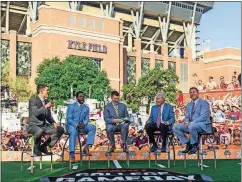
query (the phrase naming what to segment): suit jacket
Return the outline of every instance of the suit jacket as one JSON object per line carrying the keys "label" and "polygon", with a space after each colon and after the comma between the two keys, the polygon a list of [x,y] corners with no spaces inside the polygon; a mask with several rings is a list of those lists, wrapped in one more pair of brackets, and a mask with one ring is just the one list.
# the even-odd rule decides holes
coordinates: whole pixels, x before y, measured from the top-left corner
{"label": "suit jacket", "polygon": [[87,105],[83,104],[81,108],[78,104],[78,102],[76,102],[68,106],[67,110],[66,123],[67,126],[70,125],[76,128],[76,127],[79,123],[83,123],[87,124],[89,121],[89,107]]}
{"label": "suit jacket", "polygon": [[[175,118],[174,113],[173,106],[169,105],[171,104],[164,103],[162,114],[162,121],[168,121],[170,126],[172,124],[175,122]],[[152,123],[156,123],[157,119],[158,119],[158,115],[159,109],[158,105],[154,105],[153,107],[152,105],[151,112],[149,118],[149,122]]]}
{"label": "suit jacket", "polygon": [[[50,109],[46,109],[43,104],[39,96],[35,96],[37,97],[32,97],[29,101],[29,118],[28,122],[29,126],[33,126],[35,125],[39,126],[44,124],[46,119],[51,124],[55,122],[51,114],[51,110]],[[45,100],[45,104],[49,103],[48,102],[48,100]]]}
{"label": "suit jacket", "polygon": [[117,118],[116,113],[114,107],[112,103],[110,103],[106,105],[105,104],[104,111],[104,119],[106,123],[106,125],[109,124],[113,124],[113,120],[116,119],[127,118],[129,117],[126,105],[122,103],[118,102],[118,116]]}
{"label": "suit jacket", "polygon": [[[212,127],[211,129],[210,112],[210,107],[208,102],[202,99],[198,98],[197,102],[194,108],[194,112],[192,116],[192,123],[199,123],[202,129],[206,132],[211,132]],[[184,122],[191,122],[190,119],[192,112],[192,107],[193,103],[191,101],[186,107],[186,112]]]}

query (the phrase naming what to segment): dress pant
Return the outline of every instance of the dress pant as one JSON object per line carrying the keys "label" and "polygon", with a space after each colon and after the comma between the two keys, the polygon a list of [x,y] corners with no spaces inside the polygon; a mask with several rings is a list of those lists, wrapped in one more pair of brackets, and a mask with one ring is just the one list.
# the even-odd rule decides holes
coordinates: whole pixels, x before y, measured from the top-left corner
{"label": "dress pant", "polygon": [[114,133],[117,132],[121,132],[122,143],[127,145],[127,140],[129,129],[129,124],[127,123],[121,123],[123,124],[115,125],[110,124],[106,125],[106,130],[108,139],[110,143],[110,146],[114,146],[115,144]]}
{"label": "dress pant", "polygon": [[93,145],[96,131],[96,126],[88,123],[85,127],[86,128],[80,129],[76,129],[78,128],[71,126],[73,125],[68,125],[67,128],[67,132],[68,132],[70,136],[69,141],[69,151],[71,152],[75,152],[76,144],[76,138],[78,134],[78,132],[80,132],[87,133],[88,137],[87,138],[86,144],[87,146],[89,145]]}
{"label": "dress pant", "polygon": [[163,141],[162,144],[163,146],[166,145],[167,133],[169,130],[169,129],[168,125],[162,124],[160,124],[159,128],[158,128],[156,123],[147,123],[145,126],[146,133],[148,134],[149,138],[149,142],[151,143],[155,143],[154,133],[155,131],[159,131],[161,132],[162,140]]}
{"label": "dress pant", "polygon": [[36,126],[38,125],[33,125],[28,127],[28,133],[33,135],[35,143],[35,147],[39,147],[41,142],[41,137],[45,134],[51,135],[50,136],[44,143],[44,145],[48,146],[52,148],[63,134],[65,129],[59,126],[58,125],[56,129],[53,124],[49,124],[45,123],[47,124]]}

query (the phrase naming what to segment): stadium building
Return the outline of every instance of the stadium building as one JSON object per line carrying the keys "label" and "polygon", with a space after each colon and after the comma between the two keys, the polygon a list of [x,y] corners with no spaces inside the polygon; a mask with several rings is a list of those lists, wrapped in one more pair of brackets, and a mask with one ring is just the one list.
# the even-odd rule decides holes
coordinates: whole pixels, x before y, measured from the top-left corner
{"label": "stadium building", "polygon": [[[106,71],[111,84],[112,88],[120,91],[123,85],[128,83],[137,81],[149,68],[159,67],[162,69],[174,69],[179,77],[179,84],[176,86],[184,92],[187,92],[189,87],[195,85],[194,77],[194,73],[205,82],[211,74],[216,73],[220,77],[220,72],[233,75],[235,70],[240,74],[240,57],[241,51],[231,48],[226,48],[226,52],[222,50],[212,51],[202,54],[197,48],[199,45],[199,23],[203,14],[212,9],[214,2],[170,2],[166,1],[154,2],[59,2],[24,2],[17,1],[13,2],[1,2],[1,36],[2,62],[10,60],[10,71],[12,76],[23,75],[29,75],[31,84],[34,89],[34,80],[36,73],[37,66],[46,58],[52,58],[58,56],[61,60],[70,55],[87,57],[91,58],[101,69]],[[226,66],[223,64],[226,59]]]}

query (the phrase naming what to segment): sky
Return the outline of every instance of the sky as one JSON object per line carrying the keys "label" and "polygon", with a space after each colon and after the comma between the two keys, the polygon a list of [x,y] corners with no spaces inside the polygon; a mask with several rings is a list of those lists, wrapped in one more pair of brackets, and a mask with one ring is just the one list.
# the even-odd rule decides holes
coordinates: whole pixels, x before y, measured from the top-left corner
{"label": "sky", "polygon": [[210,39],[210,46],[211,50],[216,49],[227,47],[233,47],[242,49],[241,48],[241,3],[239,2],[215,2],[213,8],[204,14],[203,14],[200,22],[200,26],[198,26],[198,30],[201,31],[197,34],[200,38],[200,42],[206,39]]}

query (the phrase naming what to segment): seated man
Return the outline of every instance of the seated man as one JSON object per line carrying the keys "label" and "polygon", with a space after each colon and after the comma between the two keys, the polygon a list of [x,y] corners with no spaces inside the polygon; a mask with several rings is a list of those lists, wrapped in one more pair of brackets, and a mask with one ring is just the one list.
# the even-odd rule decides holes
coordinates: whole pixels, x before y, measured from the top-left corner
{"label": "seated man", "polygon": [[83,152],[89,156],[91,156],[91,154],[89,151],[89,146],[93,144],[96,130],[96,126],[89,123],[89,107],[84,104],[84,92],[80,91],[76,93],[76,100],[78,101],[68,106],[67,111],[67,132],[70,134],[69,143],[70,159],[73,163],[75,160],[75,155],[76,139],[78,132],[82,132],[87,133],[88,137],[86,143],[84,147]]}
{"label": "seated man", "polygon": [[[210,133],[212,129],[210,123],[210,112],[209,103],[206,101],[199,98],[199,93],[197,88],[195,87],[191,87],[189,91],[190,93],[190,97],[193,101],[186,105],[186,113],[184,121],[184,122],[185,123],[177,124],[173,127],[174,134],[177,135],[182,144],[182,145],[186,144],[186,149],[180,152],[184,153],[193,154],[197,153],[198,147],[198,140],[197,142],[198,136],[198,132],[206,132]],[[185,135],[185,133],[190,133],[190,139],[188,139]]]}
{"label": "seated man", "polygon": [[122,122],[122,119],[126,118],[127,119],[129,117],[126,105],[122,103],[119,102],[119,94],[117,91],[113,91],[111,94],[111,96],[112,102],[108,104],[104,107],[104,119],[106,123],[106,127],[107,135],[111,147],[110,152],[114,152],[115,148],[115,144],[114,135],[115,132],[121,132],[122,142],[122,147],[124,152],[128,152],[127,142],[127,138],[129,129],[129,123],[125,122]]}
{"label": "seated man", "polygon": [[[64,128],[57,126],[57,124],[52,117],[50,108],[52,107],[52,102],[48,102],[46,99],[48,98],[49,88],[45,85],[38,85],[37,88],[37,94],[39,95],[32,97],[29,101],[29,119],[28,123],[29,125],[27,129],[28,133],[32,134],[34,138],[35,145],[34,147],[34,151],[35,155],[40,156],[42,155],[41,152],[50,156],[51,152],[48,152],[47,147],[48,145],[51,149],[63,134],[64,132]],[[50,135],[50,136],[41,146],[41,138],[45,133]]]}
{"label": "seated man", "polygon": [[151,148],[150,147],[150,152],[155,152],[158,148],[158,146],[154,138],[154,132],[156,131],[160,131],[162,136],[162,145],[161,152],[166,152],[166,145],[167,133],[169,130],[169,129],[168,125],[172,125],[175,121],[175,118],[173,108],[174,107],[169,104],[165,103],[165,94],[163,93],[161,93],[156,95],[156,105],[152,106],[150,116],[147,123],[145,127],[147,133],[149,137],[149,140],[150,144],[153,144]]}

